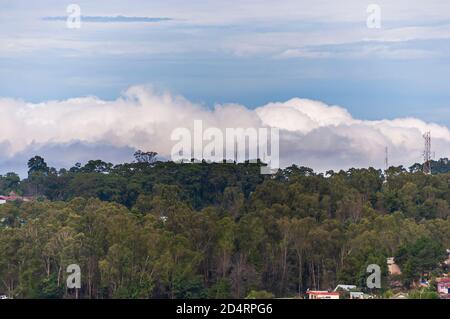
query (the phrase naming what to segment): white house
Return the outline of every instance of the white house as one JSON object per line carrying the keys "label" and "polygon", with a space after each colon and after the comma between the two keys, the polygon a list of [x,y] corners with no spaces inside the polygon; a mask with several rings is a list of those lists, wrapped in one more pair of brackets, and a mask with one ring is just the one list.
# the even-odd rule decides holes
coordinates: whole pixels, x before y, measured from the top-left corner
{"label": "white house", "polygon": [[353,290],[355,290],[357,288],[356,285],[351,285],[339,284],[339,286],[338,284],[334,290],[335,292],[338,291],[348,291],[346,292]]}
{"label": "white house", "polygon": [[362,292],[350,292],[350,299],[365,299],[365,294]]}

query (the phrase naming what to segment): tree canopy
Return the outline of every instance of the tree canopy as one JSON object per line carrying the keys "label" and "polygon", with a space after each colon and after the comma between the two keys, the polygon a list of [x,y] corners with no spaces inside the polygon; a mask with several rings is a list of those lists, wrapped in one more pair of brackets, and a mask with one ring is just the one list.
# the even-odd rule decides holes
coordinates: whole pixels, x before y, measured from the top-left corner
{"label": "tree canopy", "polygon": [[12,191],[37,199],[30,202],[9,202],[0,206],[0,290],[18,298],[74,298],[74,292],[65,288],[66,266],[77,263],[82,271],[82,288],[77,292],[81,298],[234,298],[284,297],[302,294],[308,289],[332,289],[338,284],[352,284],[364,287],[367,264],[378,264],[382,267],[384,287],[387,280],[386,258],[394,256],[403,270],[402,280],[406,287],[418,280],[424,272],[443,271],[441,264],[446,248],[450,248],[449,174],[426,175],[419,172],[409,172],[401,167],[389,169],[386,176],[379,170],[368,168],[318,174],[311,169],[293,165],[271,176],[260,175],[260,163],[179,163],[155,161],[152,153],[133,162],[115,165],[98,160],[76,165],[68,170],[49,168],[42,157],[34,157],[29,163],[29,176],[22,180],[13,172],[0,177],[0,194]]}

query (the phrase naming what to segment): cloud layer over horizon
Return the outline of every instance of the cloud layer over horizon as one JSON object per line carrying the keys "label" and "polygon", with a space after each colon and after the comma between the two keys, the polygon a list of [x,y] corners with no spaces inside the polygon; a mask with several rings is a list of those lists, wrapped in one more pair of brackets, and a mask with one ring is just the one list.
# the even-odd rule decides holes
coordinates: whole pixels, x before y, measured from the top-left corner
{"label": "cloud layer over horizon", "polygon": [[[80,16],[80,18],[83,22],[96,23],[134,23],[141,22],[146,23],[151,22],[149,23],[169,21],[173,19],[166,17],[155,17],[133,16],[126,16],[118,15],[116,16]],[[43,17],[42,20],[47,21],[67,21],[68,17],[66,16],[50,16],[48,17]]]}
{"label": "cloud layer over horizon", "polygon": [[136,84],[149,83],[178,92],[191,101],[211,105],[215,103],[239,103],[251,109],[273,101],[286,101],[292,97],[300,97],[342,105],[356,118],[370,119],[414,117],[450,127],[450,80],[450,2],[442,0],[378,0],[380,28],[367,27],[372,16],[371,1],[349,0],[284,0],[277,2],[269,0],[192,1],[170,0],[112,0],[104,1],[78,0],[81,28],[68,28],[67,17],[74,18],[75,10],[67,3],[55,0],[15,0],[2,3],[0,13],[0,95],[36,103],[92,95],[104,100],[116,99],[119,91]]}
{"label": "cloud layer over horizon", "polygon": [[167,92],[158,92],[150,87],[136,86],[130,88],[116,100],[108,101],[93,97],[83,97],[57,101],[48,101],[35,104],[16,99],[0,98],[0,125],[2,133],[0,137],[0,173],[26,165],[26,159],[36,154],[44,155],[49,163],[58,167],[71,167],[75,162],[98,158],[116,163],[130,159],[134,149],[152,150],[168,158],[175,143],[169,139],[174,128],[184,127],[192,129],[194,120],[202,120],[204,129],[210,127],[225,128],[275,127],[280,129],[280,162],[283,167],[293,164],[309,166],[319,171],[357,167],[383,167],[385,146],[389,148],[390,164],[407,166],[420,161],[423,144],[422,133],[432,131],[433,149],[437,151],[436,157],[445,156],[450,152],[450,131],[447,127],[413,118],[371,121],[354,118],[345,108],[307,99],[294,98],[287,101],[270,103],[253,109],[237,104],[217,105],[211,109]]}

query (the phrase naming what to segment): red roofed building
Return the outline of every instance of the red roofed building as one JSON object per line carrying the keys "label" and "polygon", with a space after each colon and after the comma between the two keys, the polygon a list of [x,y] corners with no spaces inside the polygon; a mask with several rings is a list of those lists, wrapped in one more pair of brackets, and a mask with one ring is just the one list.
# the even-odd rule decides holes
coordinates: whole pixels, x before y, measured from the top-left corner
{"label": "red roofed building", "polygon": [[437,278],[436,283],[437,281],[437,289],[439,294],[443,297],[450,297],[450,278]]}
{"label": "red roofed building", "polygon": [[8,201],[13,201],[17,200],[22,201],[30,201],[34,199],[30,197],[24,197],[20,196],[13,192],[10,192],[8,196],[0,195],[0,204],[4,204]]}
{"label": "red roofed building", "polygon": [[307,291],[306,294],[308,295],[308,299],[339,299],[340,297],[340,293],[338,292],[319,291],[318,291]]}

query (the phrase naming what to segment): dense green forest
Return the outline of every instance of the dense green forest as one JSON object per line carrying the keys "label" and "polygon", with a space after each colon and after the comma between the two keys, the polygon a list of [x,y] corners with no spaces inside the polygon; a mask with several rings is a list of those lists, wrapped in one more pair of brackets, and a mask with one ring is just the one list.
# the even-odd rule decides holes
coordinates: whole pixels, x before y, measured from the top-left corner
{"label": "dense green forest", "polygon": [[14,193],[33,197],[32,202],[12,201],[0,206],[0,291],[16,298],[74,298],[75,292],[65,287],[66,265],[79,264],[82,271],[82,287],[77,293],[80,298],[243,298],[249,296],[292,297],[303,293],[308,289],[332,289],[339,283],[365,286],[367,264],[379,264],[383,269],[383,287],[376,293],[383,294],[389,289],[386,258],[394,255],[403,271],[400,281],[406,290],[424,273],[439,274],[447,270],[440,264],[450,243],[450,173],[426,175],[416,170],[409,171],[401,167],[392,167],[386,172],[370,168],[318,174],[306,167],[291,166],[271,176],[260,175],[260,163],[178,163],[155,161],[155,153],[136,152],[134,163],[115,165],[98,160],[58,171],[48,166],[43,158],[36,156],[28,162],[28,177],[22,180],[13,172],[0,177],[0,194]]}

